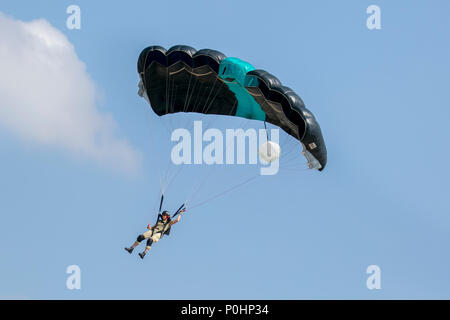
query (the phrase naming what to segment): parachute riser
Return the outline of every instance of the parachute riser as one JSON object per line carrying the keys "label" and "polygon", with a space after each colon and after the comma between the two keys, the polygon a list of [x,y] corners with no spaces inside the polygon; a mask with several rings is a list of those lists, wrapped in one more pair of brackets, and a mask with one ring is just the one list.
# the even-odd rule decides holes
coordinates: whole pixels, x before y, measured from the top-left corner
{"label": "parachute riser", "polygon": [[[266,133],[266,137],[267,141],[268,142],[270,141],[269,136],[268,129],[267,131],[266,121],[264,121],[264,125]],[[268,145],[267,154],[270,158],[271,156],[271,147],[270,143],[268,143]]]}

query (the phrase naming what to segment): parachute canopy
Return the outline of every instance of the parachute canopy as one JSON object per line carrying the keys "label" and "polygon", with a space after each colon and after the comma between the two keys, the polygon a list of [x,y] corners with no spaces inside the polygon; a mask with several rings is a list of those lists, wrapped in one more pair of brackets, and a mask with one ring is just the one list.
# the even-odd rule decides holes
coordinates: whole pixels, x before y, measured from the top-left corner
{"label": "parachute canopy", "polygon": [[151,46],[144,49],[139,56],[137,67],[140,76],[139,95],[146,99],[156,114],[160,116],[172,113],[183,112],[196,112],[201,113],[234,116],[268,122],[279,127],[287,133],[301,142],[303,146],[303,153],[307,159],[309,167],[323,171],[327,161],[327,153],[320,127],[314,116],[305,106],[301,98],[291,89],[281,84],[280,80],[266,71],[255,69],[251,64],[237,58],[227,57],[219,51],[204,49],[197,51],[191,47],[183,45],[177,45],[167,50],[160,46]]}

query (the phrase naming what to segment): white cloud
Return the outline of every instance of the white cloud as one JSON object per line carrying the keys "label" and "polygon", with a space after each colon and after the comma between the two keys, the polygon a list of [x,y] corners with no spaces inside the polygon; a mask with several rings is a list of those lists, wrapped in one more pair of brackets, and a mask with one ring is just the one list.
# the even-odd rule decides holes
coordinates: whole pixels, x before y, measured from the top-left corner
{"label": "white cloud", "polygon": [[111,115],[99,112],[96,108],[96,89],[86,70],[84,63],[78,59],[73,46],[63,34],[43,19],[26,22],[7,17],[0,12],[0,125],[15,134],[28,141],[41,144],[55,146],[69,151],[73,155],[97,161],[98,163],[130,172],[137,172],[141,162],[141,156],[124,140],[114,136],[116,124]]}

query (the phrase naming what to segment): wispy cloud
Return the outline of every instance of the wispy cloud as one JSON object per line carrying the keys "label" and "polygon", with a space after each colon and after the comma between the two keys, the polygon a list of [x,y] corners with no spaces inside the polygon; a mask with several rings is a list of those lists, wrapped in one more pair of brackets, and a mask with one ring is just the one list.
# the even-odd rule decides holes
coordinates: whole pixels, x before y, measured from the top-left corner
{"label": "wispy cloud", "polygon": [[73,46],[63,34],[44,19],[27,22],[20,21],[4,15],[0,11],[0,125],[21,138],[34,143],[49,145],[70,151],[72,155],[96,161],[100,164],[133,173],[140,167],[141,155],[130,146],[128,142],[115,136],[116,123],[110,114],[99,112],[96,107],[96,87],[86,71],[84,63],[78,59]]}

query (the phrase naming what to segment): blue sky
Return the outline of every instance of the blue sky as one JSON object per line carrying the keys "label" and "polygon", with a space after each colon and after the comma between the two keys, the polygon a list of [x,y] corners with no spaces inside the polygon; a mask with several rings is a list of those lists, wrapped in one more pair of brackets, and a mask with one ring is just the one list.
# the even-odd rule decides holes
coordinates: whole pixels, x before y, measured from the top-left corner
{"label": "blue sky", "polygon": [[[448,87],[450,82],[448,1],[229,1],[135,1],[127,4],[103,1],[5,1],[0,6],[0,10],[10,21],[43,19],[65,36],[64,44],[71,43],[76,57],[85,68],[71,93],[94,90],[93,114],[108,114],[114,123],[100,154],[96,148],[76,149],[77,137],[67,136],[71,148],[47,135],[26,137],[27,131],[11,129],[14,123],[29,123],[32,113],[6,102],[15,97],[0,97],[2,114],[12,114],[8,110],[19,110],[12,122],[0,122],[0,298],[117,299],[336,299],[450,298],[450,261],[448,246],[450,241],[449,170]],[[328,164],[324,172],[282,170],[277,176],[261,177],[237,190],[186,213],[169,237],[156,244],[144,261],[123,251],[153,218],[160,185],[156,159],[163,144],[153,139],[162,136],[151,110],[137,94],[136,62],[141,49],[154,43],[167,47],[184,43],[197,48],[212,48],[253,63],[254,67],[268,70],[296,91],[320,122],[328,150]],[[241,181],[246,168],[219,168],[217,175],[208,180],[207,191],[222,191],[225,184]],[[167,208],[174,210],[198,177],[188,172],[167,191]],[[66,267],[74,264],[81,267],[82,290],[66,289]],[[81,6],[81,30],[66,29],[66,8],[72,3]],[[380,5],[382,30],[366,29],[366,8],[372,4]],[[381,268],[381,290],[366,289],[366,267],[375,264]],[[26,98],[32,88],[21,87],[20,76],[10,69],[0,73],[4,83],[13,80]],[[55,104],[70,113],[79,95],[72,95],[73,100]],[[0,40],[0,45],[21,50],[22,46]],[[61,68],[61,77],[74,75],[65,68]],[[28,103],[29,108],[49,108]],[[49,96],[42,100],[62,102]],[[12,61],[3,61],[3,66],[14,65]],[[54,116],[45,114],[42,122]]]}

